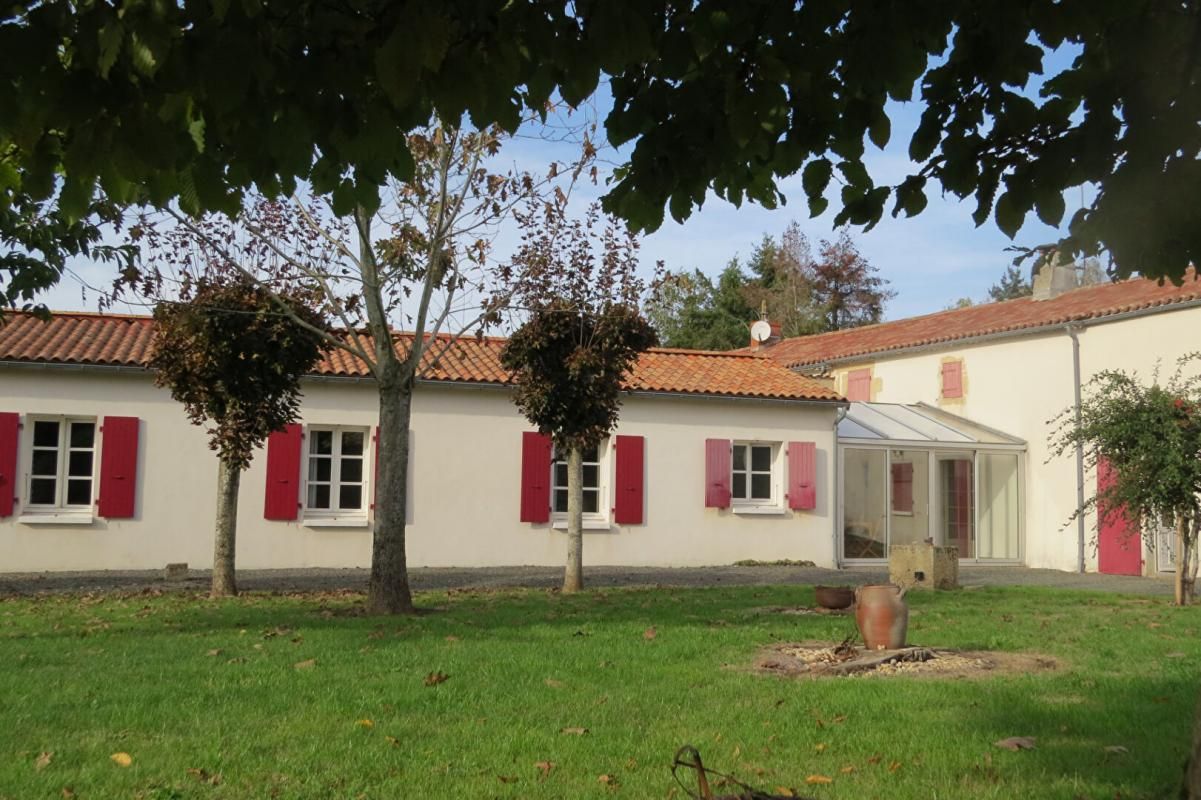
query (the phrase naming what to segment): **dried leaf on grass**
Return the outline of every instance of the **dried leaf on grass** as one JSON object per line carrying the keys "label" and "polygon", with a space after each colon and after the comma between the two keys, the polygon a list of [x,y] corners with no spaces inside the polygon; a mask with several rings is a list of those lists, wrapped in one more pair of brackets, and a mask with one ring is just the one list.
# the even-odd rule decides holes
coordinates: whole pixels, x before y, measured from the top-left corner
{"label": "dried leaf on grass", "polygon": [[41,752],[38,756],[35,762],[35,768],[38,772],[44,769],[51,764],[53,756],[53,752]]}
{"label": "dried leaf on grass", "polygon": [[186,770],[187,774],[202,783],[214,786],[220,785],[222,779],[220,774],[210,773],[206,770],[202,768],[190,768]]}
{"label": "dried leaf on grass", "polygon": [[589,733],[589,729],[584,727],[563,727],[560,732],[563,734],[572,735],[584,735]]}
{"label": "dried leaf on grass", "polygon": [[1128,748],[1121,745],[1112,745],[1110,746],[1104,746],[1103,751],[1107,754],[1114,754],[1119,755],[1129,753]]}
{"label": "dried leaf on grass", "polygon": [[374,727],[374,722],[370,719],[361,719],[356,721],[355,725],[358,727],[369,729]]}
{"label": "dried leaf on grass", "polygon": [[551,678],[547,678],[544,682],[547,687],[554,688],[564,688],[565,684],[561,681],[556,679]]}
{"label": "dried leaf on grass", "polygon": [[645,630],[643,634],[643,638],[647,640],[654,640],[657,635],[657,631],[655,627],[651,626]]}
{"label": "dried leaf on grass", "polygon": [[430,687],[446,682],[449,678],[449,674],[445,673],[440,670],[431,672],[423,680],[425,686]]}
{"label": "dried leaf on grass", "polygon": [[498,779],[503,783],[507,784],[516,782],[519,780],[518,776],[514,776],[498,775]]}
{"label": "dried leaf on grass", "polygon": [[131,766],[132,762],[132,758],[128,753],[122,752],[112,753],[110,758],[115,764],[123,768]]}
{"label": "dried leaf on grass", "polygon": [[546,779],[556,766],[554,762],[548,761],[539,761],[534,764],[535,768],[540,771],[541,774],[540,779]]}
{"label": "dried leaf on grass", "polygon": [[806,784],[813,785],[824,785],[833,783],[833,779],[827,776],[819,774],[811,774],[806,779]]}
{"label": "dried leaf on grass", "polygon": [[294,668],[298,670],[304,670],[314,668],[317,662],[315,658],[311,658],[295,663]]}
{"label": "dried leaf on grass", "polygon": [[1035,738],[1031,737],[1015,736],[996,741],[993,745],[999,748],[1015,751],[1035,749]]}

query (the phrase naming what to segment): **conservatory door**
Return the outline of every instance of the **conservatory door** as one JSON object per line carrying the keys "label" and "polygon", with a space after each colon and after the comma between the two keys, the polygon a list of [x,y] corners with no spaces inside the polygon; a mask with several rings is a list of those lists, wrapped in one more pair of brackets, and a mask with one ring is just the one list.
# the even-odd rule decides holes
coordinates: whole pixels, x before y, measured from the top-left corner
{"label": "conservatory door", "polygon": [[975,559],[975,516],[973,458],[970,453],[957,454],[939,454],[938,459],[938,493],[937,506],[939,514],[942,544],[958,547],[958,556],[962,559]]}

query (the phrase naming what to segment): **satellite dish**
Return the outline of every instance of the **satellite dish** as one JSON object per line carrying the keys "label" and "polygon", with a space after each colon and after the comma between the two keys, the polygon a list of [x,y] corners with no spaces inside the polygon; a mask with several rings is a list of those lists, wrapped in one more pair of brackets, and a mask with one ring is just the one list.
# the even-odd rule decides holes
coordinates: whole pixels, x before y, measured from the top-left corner
{"label": "satellite dish", "polygon": [[772,333],[771,326],[766,320],[758,320],[751,326],[750,331],[752,340],[762,343],[766,341],[770,338]]}

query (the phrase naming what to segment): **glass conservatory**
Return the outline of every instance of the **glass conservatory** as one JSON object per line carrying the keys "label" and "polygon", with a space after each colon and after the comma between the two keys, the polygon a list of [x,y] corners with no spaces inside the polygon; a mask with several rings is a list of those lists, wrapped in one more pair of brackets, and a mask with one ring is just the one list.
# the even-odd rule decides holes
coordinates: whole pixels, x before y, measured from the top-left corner
{"label": "glass conservatory", "polygon": [[838,425],[840,561],[847,564],[878,562],[887,559],[891,545],[919,543],[930,539],[936,545],[957,545],[961,561],[1015,563],[1023,559],[1023,466],[1025,441],[925,404],[912,405],[854,402]]}

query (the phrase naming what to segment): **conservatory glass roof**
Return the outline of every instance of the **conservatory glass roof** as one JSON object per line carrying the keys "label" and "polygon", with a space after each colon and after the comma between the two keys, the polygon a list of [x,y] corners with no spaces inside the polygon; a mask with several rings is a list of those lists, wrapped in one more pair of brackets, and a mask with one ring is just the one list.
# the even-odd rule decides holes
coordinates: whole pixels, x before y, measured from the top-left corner
{"label": "conservatory glass roof", "polygon": [[1023,440],[923,403],[909,405],[903,404],[854,402],[849,405],[846,416],[838,423],[837,434],[839,440],[852,440],[865,443],[905,442],[915,444],[975,446],[973,445],[1020,446],[1026,444]]}

